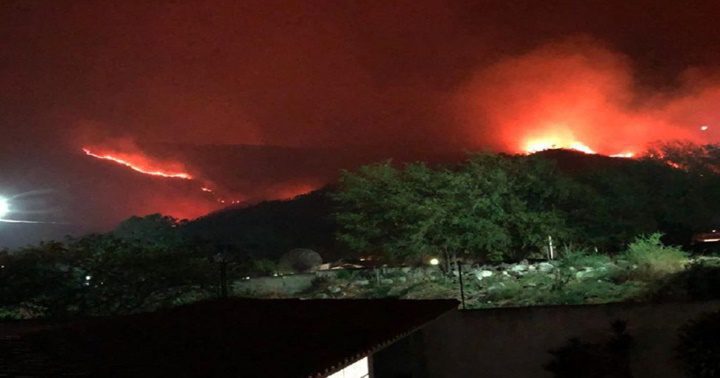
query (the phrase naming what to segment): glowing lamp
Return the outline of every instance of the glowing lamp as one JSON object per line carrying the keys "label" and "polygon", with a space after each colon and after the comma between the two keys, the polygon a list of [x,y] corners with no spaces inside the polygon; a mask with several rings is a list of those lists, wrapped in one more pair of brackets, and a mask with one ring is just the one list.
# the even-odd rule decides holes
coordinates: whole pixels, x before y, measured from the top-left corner
{"label": "glowing lamp", "polygon": [[432,258],[429,260],[429,264],[435,266],[439,265],[439,261],[440,262],[438,258]]}
{"label": "glowing lamp", "polygon": [[0,197],[0,219],[5,217],[10,211],[10,208],[9,203],[7,199],[3,197]]}

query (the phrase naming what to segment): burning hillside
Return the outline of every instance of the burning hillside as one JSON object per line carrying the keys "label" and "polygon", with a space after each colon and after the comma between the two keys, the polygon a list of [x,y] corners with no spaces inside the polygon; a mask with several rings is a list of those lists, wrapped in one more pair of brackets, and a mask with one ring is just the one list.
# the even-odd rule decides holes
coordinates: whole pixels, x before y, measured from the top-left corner
{"label": "burning hillside", "polygon": [[129,168],[137,172],[148,175],[166,178],[176,178],[190,180],[194,178],[189,174],[185,172],[179,163],[160,162],[143,154],[137,153],[132,154],[117,152],[93,152],[97,150],[84,147],[82,149],[85,154],[92,157],[113,162]]}
{"label": "burning hillside", "polygon": [[[331,181],[333,175],[328,172],[318,174],[317,170],[313,171],[311,166],[318,162],[310,151],[303,151],[304,157],[288,157],[281,166],[274,166],[273,162],[283,157],[276,154],[268,157],[254,156],[245,152],[230,158],[220,153],[220,160],[213,156],[218,154],[219,147],[198,152],[191,153],[178,146],[167,148],[144,149],[130,143],[107,143],[111,145],[123,145],[110,148],[97,144],[90,147],[86,146],[81,149],[86,156],[109,163],[108,170],[110,166],[125,168],[129,172],[151,179],[168,180],[167,184],[172,186],[172,180],[178,180],[177,185],[194,187],[197,191],[169,208],[148,209],[147,212],[162,212],[169,215],[178,216],[176,208],[198,201],[213,200],[216,204],[215,208],[243,205],[265,200],[280,199],[289,199],[316,189]],[[300,168],[306,171],[304,178],[295,171]],[[229,163],[235,165],[238,170],[228,170]],[[336,173],[341,167],[332,165],[331,170]],[[194,213],[190,217],[203,215],[205,213]],[[289,172],[283,172],[283,168],[289,168]],[[239,145],[237,150],[244,150]],[[222,169],[216,170],[216,165]],[[304,161],[310,158],[310,162]]]}

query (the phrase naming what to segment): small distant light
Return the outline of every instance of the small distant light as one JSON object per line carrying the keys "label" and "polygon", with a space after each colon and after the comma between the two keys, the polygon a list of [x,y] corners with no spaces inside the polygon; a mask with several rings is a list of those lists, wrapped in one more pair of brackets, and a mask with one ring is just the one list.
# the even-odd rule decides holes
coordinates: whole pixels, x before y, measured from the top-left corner
{"label": "small distant light", "polygon": [[707,131],[709,128],[709,126],[707,125],[702,125],[701,127],[700,125],[700,130],[703,131]]}
{"label": "small distant light", "polygon": [[92,278],[92,276],[88,275],[86,275],[85,278],[86,281],[90,281]]}
{"label": "small distant light", "polygon": [[429,260],[429,264],[435,266],[439,265],[440,260],[436,258],[432,258]]}
{"label": "small distant light", "polygon": [[278,273],[273,273],[273,277],[277,277],[278,275]]}

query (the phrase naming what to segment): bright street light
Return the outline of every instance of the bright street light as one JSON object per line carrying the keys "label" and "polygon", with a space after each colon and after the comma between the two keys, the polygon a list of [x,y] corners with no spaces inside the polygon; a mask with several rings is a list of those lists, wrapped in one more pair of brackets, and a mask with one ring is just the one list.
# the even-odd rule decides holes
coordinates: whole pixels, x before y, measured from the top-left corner
{"label": "bright street light", "polygon": [[4,218],[10,211],[10,208],[9,203],[7,199],[3,197],[0,197],[0,219]]}

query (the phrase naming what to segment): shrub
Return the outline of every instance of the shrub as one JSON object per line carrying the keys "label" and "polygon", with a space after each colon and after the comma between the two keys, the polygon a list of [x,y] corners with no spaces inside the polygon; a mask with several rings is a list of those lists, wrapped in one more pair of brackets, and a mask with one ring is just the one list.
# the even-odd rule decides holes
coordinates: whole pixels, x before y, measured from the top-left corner
{"label": "shrub", "polygon": [[650,280],[659,278],[668,274],[675,273],[683,270],[688,261],[688,255],[678,247],[663,245],[661,241],[662,233],[654,233],[652,234],[638,237],[628,246],[627,250],[623,253],[622,258],[631,264],[636,265],[633,275],[640,279],[645,279]]}
{"label": "shrub", "polygon": [[339,280],[351,280],[355,278],[356,274],[356,272],[352,270],[348,269],[341,269],[343,270],[338,270],[335,277]]}
{"label": "shrub", "polygon": [[325,276],[317,276],[312,279],[310,288],[304,293],[307,293],[325,291],[329,286],[332,282],[331,279]]}
{"label": "shrub", "polygon": [[281,257],[279,265],[282,271],[305,272],[316,269],[320,265],[322,264],[322,257],[316,252],[312,250],[299,248],[300,249],[293,249]]}
{"label": "shrub", "polygon": [[613,263],[609,256],[595,253],[591,253],[584,250],[576,250],[566,249],[561,255],[559,261],[560,265],[565,268],[573,267],[577,268],[588,267],[594,268],[607,266]]}
{"label": "shrub", "polygon": [[587,281],[581,281],[571,282],[561,289],[544,293],[543,303],[563,305],[598,303],[604,303],[621,302],[633,299],[638,297],[643,293],[645,288],[642,285],[635,282],[628,282],[620,284],[597,280],[589,280]]}
{"label": "shrub", "polygon": [[679,358],[683,365],[688,376],[701,378],[704,377],[715,377],[720,376],[720,312],[717,312],[703,315],[699,318],[689,322],[680,329],[680,342],[677,349]]}
{"label": "shrub", "polygon": [[447,281],[427,281],[413,284],[406,288],[402,296],[403,299],[425,299],[448,298],[457,298],[459,294],[457,286],[449,284]]}
{"label": "shrub", "polygon": [[668,279],[663,281],[655,290],[654,297],[657,300],[711,300],[720,298],[720,267],[713,263],[708,263],[707,260],[693,262],[686,270],[672,276]]}
{"label": "shrub", "polygon": [[257,274],[270,276],[276,273],[278,269],[278,265],[275,261],[268,259],[257,259],[259,260],[254,260],[253,265],[253,272]]}
{"label": "shrub", "polygon": [[504,302],[516,302],[521,300],[521,296],[527,292],[523,287],[521,283],[514,279],[508,279],[504,280],[499,280],[488,286],[487,291],[488,292],[487,299],[493,302],[504,304]]}
{"label": "shrub", "polygon": [[591,280],[595,281],[600,280],[621,283],[625,281],[623,278],[624,269],[614,262],[612,258],[606,255],[588,252],[584,250],[567,250],[561,255],[557,265],[560,269],[556,271],[557,279],[553,289],[557,290],[560,289],[569,282],[577,280]]}

